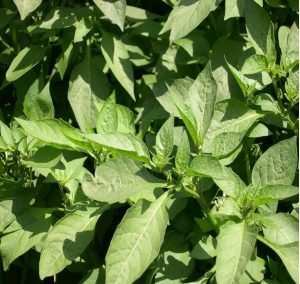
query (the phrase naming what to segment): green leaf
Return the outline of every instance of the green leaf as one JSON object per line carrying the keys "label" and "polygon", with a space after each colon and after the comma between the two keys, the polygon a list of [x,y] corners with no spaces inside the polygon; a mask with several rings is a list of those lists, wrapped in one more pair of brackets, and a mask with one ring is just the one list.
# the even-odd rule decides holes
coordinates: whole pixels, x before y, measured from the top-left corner
{"label": "green leaf", "polygon": [[273,64],[276,60],[276,55],[274,33],[274,28],[272,23],[268,15],[265,10],[253,1],[247,1],[246,10],[245,12],[246,24],[248,39],[251,43],[254,48],[259,55],[263,55],[267,58],[269,63]]}
{"label": "green leaf", "polygon": [[213,141],[220,133],[231,132],[237,133],[241,133],[248,130],[252,125],[261,115],[257,111],[249,109],[247,105],[239,101],[233,99],[229,99],[220,102],[216,104],[214,115],[212,122],[208,130],[204,140],[203,147],[203,152],[207,153],[211,153],[213,149]]}
{"label": "green leaf", "polygon": [[93,149],[88,141],[83,138],[81,132],[77,129],[73,128],[70,124],[62,120],[54,119],[46,119],[34,121],[28,121],[18,118],[16,118],[17,121],[28,135],[47,143],[51,146],[58,148],[74,150],[81,151],[85,151],[90,154],[93,154]]}
{"label": "green leaf", "polygon": [[97,106],[100,102],[107,98],[109,94],[108,82],[102,71],[97,67],[97,61],[91,57],[91,52],[88,46],[84,60],[80,64],[76,66],[72,72],[70,79],[70,83],[68,91],[68,99],[69,101],[77,121],[82,131],[86,132],[90,132],[92,128],[96,128],[96,122],[98,113]]}
{"label": "green leaf", "polygon": [[157,256],[164,239],[165,230],[168,224],[168,214],[165,206],[166,204],[168,193],[165,193],[156,201],[152,203],[142,200],[127,211],[118,227],[117,228],[112,239],[106,256],[106,283],[125,284],[132,283],[140,277],[151,263]]}
{"label": "green leaf", "polygon": [[104,57],[109,67],[116,78],[132,98],[135,100],[134,89],[134,82],[133,71],[131,63],[129,59],[128,51],[120,39],[113,35],[102,30],[102,34],[101,49]]}
{"label": "green leaf", "polygon": [[177,148],[177,151],[175,159],[175,163],[176,171],[178,171],[180,173],[184,173],[186,170],[188,166],[190,159],[190,153],[191,153],[189,140],[188,137],[188,136],[185,130],[183,130],[182,133],[180,141],[180,143]]}
{"label": "green leaf", "polygon": [[101,110],[98,115],[97,120],[96,126],[97,130],[97,133],[107,133],[117,131],[118,127],[118,116],[116,102],[115,95],[111,95],[105,102]]}
{"label": "green leaf", "polygon": [[118,1],[112,0],[93,0],[94,2],[97,6],[108,19],[113,23],[119,26],[122,31],[124,30],[125,15],[126,7],[126,0],[116,0]]}
{"label": "green leaf", "polygon": [[226,173],[225,169],[220,163],[218,159],[210,155],[204,154],[200,154],[193,159],[188,170],[191,175],[196,175],[210,177],[217,179],[222,179],[226,178]]}
{"label": "green leaf", "polygon": [[145,190],[152,191],[156,188],[165,186],[166,182],[158,179],[151,175],[143,166],[140,162],[135,161],[125,158],[119,158],[111,159],[96,168],[95,178],[89,175],[82,182],[82,188],[84,193],[91,199],[104,202],[113,203],[124,201],[128,198],[137,193]]}
{"label": "green leaf", "polygon": [[294,105],[298,102],[299,102],[299,92],[298,94],[299,86],[299,72],[298,68],[295,68],[290,71],[285,84],[286,96],[290,102]]}
{"label": "green leaf", "polygon": [[47,49],[47,47],[43,47],[39,45],[29,45],[20,51],[17,55],[13,60],[6,73],[6,77],[7,81],[11,82],[16,80],[24,75],[41,61],[46,53]]}
{"label": "green leaf", "polygon": [[[170,14],[163,28],[160,33],[163,33],[169,30],[171,30],[170,38],[171,42],[183,37],[188,34],[198,26],[210,13],[210,12],[215,10],[222,1],[218,0],[204,0],[200,1],[196,0],[180,0],[174,8]],[[177,19],[186,19],[184,24]]]}
{"label": "green leaf", "polygon": [[64,77],[64,75],[71,60],[72,55],[74,46],[72,42],[71,41],[68,45],[64,46],[63,47],[63,51],[59,57],[58,57],[56,65],[57,68],[61,78],[62,81]]}
{"label": "green leaf", "polygon": [[[225,0],[225,15],[224,20],[226,20],[233,17],[240,17],[244,16],[246,8],[247,1],[250,1],[248,0]],[[258,5],[263,6],[263,0],[254,0]]]}
{"label": "green leaf", "polygon": [[161,165],[165,166],[168,162],[168,159],[172,152],[174,143],[174,135],[173,131],[174,125],[174,118],[172,115],[162,126],[158,132],[156,136],[156,142],[154,147],[156,154],[154,157],[154,161],[157,165]]}
{"label": "green leaf", "polygon": [[298,220],[294,217],[290,215],[283,213],[279,213],[271,215],[264,216],[258,220],[263,224],[263,233],[265,238],[275,244],[284,245],[296,242],[299,240]]}
{"label": "green leaf", "polygon": [[113,133],[91,134],[84,134],[83,136],[89,140],[94,142],[104,147],[113,151],[118,154],[147,163],[149,163],[150,159],[147,146],[143,142],[143,141],[138,138],[131,133],[127,133],[111,132]]}
{"label": "green leaf", "polygon": [[268,240],[262,237],[259,237],[260,242],[261,241],[272,249],[281,259],[293,280],[297,283],[299,283],[299,241],[295,242],[284,245],[275,244]]}
{"label": "green leaf", "polygon": [[245,271],[253,251],[256,242],[257,230],[254,226],[249,226],[244,220],[243,222],[234,224],[235,223],[227,223],[220,227],[220,233],[217,238],[217,249],[216,272],[216,279],[218,283],[230,284],[233,283],[238,283],[241,277]]}
{"label": "green leaf", "polygon": [[233,132],[222,132],[215,137],[212,144],[212,154],[215,156],[219,157],[223,157],[231,153],[232,152],[240,145],[245,134],[245,132],[241,132],[237,133]]}
{"label": "green leaf", "polygon": [[290,185],[293,181],[295,176],[297,165],[297,150],[296,137],[284,140],[276,144],[271,147],[258,159],[253,168],[252,173],[252,182],[254,186],[258,188],[267,185],[281,184],[282,185]]}
{"label": "green leaf", "polygon": [[6,145],[7,148],[7,145],[10,150],[14,149],[15,145],[15,143],[12,130],[6,125],[1,121],[0,122],[0,132],[1,136],[0,136],[3,140],[3,141]]}
{"label": "green leaf", "polygon": [[136,133],[134,121],[135,121],[135,118],[133,112],[128,108],[121,105],[116,105],[117,112],[118,122],[117,132],[128,133],[136,134],[134,133]]}
{"label": "green leaf", "polygon": [[287,185],[273,184],[275,185],[266,185],[256,191],[256,193],[254,197],[255,199],[255,204],[258,205],[266,204],[266,203],[274,201],[281,200],[295,196],[299,194],[299,188],[295,186]]}
{"label": "green leaf", "polygon": [[208,236],[203,236],[193,249],[191,253],[191,257],[202,260],[204,260],[212,258],[216,256],[216,254],[217,240],[211,236],[210,235]]}
{"label": "green leaf", "polygon": [[45,146],[43,147],[38,149],[36,153],[32,156],[21,162],[27,166],[35,168],[49,168],[53,167],[58,164],[62,157],[62,155],[61,151],[57,149],[50,146]]}
{"label": "green leaf", "polygon": [[253,282],[256,283],[263,283],[264,275],[266,271],[264,259],[258,257],[254,257],[252,258],[251,258],[247,265],[245,273],[242,276],[240,280],[240,284],[252,284]]}
{"label": "green leaf", "polygon": [[241,70],[243,74],[253,74],[268,70],[268,63],[267,58],[263,55],[261,55],[255,54],[246,59],[243,65]]}
{"label": "green leaf", "polygon": [[28,118],[32,120],[36,120],[46,118],[54,118],[54,107],[51,96],[50,91],[50,81],[40,90],[41,79],[36,79],[30,87],[25,96],[23,104],[23,110],[25,114]]}
{"label": "green leaf", "polygon": [[93,238],[95,225],[100,216],[108,207],[107,205],[100,208],[88,208],[79,209],[66,215],[56,223],[52,229],[48,234],[42,250],[39,265],[39,275],[42,280],[46,277],[54,275],[61,271],[83,252]]}
{"label": "green leaf", "polygon": [[4,269],[7,270],[10,264],[17,258],[25,253],[31,248],[37,244],[42,238],[46,236],[47,232],[51,225],[51,214],[49,214],[51,210],[48,209],[31,207],[26,210],[20,215],[5,229],[1,238],[0,250],[3,262]]}
{"label": "green leaf", "polygon": [[13,1],[15,4],[16,5],[21,17],[21,20],[24,20],[27,16],[29,14],[34,11],[39,7],[42,2],[42,0],[13,0]]}

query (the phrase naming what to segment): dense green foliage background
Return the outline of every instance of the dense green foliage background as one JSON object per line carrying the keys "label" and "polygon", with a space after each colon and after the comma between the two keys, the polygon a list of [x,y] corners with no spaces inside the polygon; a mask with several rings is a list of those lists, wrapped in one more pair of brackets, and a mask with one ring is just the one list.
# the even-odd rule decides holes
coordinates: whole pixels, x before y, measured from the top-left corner
{"label": "dense green foliage background", "polygon": [[254,283],[275,284],[299,283],[298,182],[298,126],[299,58],[298,0],[155,0],[150,1],[130,0],[0,0],[0,252],[2,260],[0,283],[108,283],[199,283]]}

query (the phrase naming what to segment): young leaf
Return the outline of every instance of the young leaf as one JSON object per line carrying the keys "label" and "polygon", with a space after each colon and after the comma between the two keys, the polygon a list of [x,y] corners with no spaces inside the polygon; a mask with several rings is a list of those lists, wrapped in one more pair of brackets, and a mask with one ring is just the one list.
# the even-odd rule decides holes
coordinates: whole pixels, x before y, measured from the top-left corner
{"label": "young leaf", "polygon": [[156,143],[154,147],[156,152],[156,156],[155,154],[154,159],[155,163],[159,166],[161,165],[163,166],[167,164],[168,163],[168,159],[172,152],[174,143],[174,136],[173,132],[174,124],[174,118],[172,115],[162,126],[158,132],[156,136]]}
{"label": "young leaf", "polygon": [[256,193],[254,197],[255,199],[255,204],[258,205],[266,204],[266,203],[274,201],[281,200],[295,196],[299,194],[299,188],[295,186],[287,185],[273,184],[275,185],[266,185],[256,191]]}
{"label": "young leaf", "polygon": [[124,201],[131,196],[141,191],[152,191],[156,188],[165,186],[167,184],[162,180],[160,180],[151,175],[141,163],[125,158],[114,158],[116,159],[111,159],[96,168],[95,177],[87,176],[82,182],[82,188],[84,193],[91,199],[104,202],[113,203]]}
{"label": "young leaf", "polygon": [[139,139],[131,133],[127,133],[111,132],[113,133],[91,134],[84,134],[83,136],[89,140],[94,142],[104,147],[113,151],[118,154],[147,163],[149,163],[150,159],[148,150],[147,146],[143,142],[143,141]]}
{"label": "young leaf", "polygon": [[95,225],[100,215],[108,208],[108,204],[99,208],[88,208],[79,209],[66,215],[56,223],[52,229],[48,234],[42,250],[39,265],[39,273],[42,280],[46,277],[54,275],[61,271],[83,252],[93,238]]}
{"label": "young leaf", "polygon": [[229,99],[217,103],[215,108],[214,117],[205,137],[203,145],[203,152],[207,153],[211,153],[213,148],[213,140],[221,133],[228,132],[241,133],[247,131],[252,125],[261,115],[256,111],[249,109],[247,105],[239,101],[233,99]]}
{"label": "young leaf", "polygon": [[29,14],[34,11],[39,7],[42,2],[42,0],[13,0],[13,1],[15,4],[16,5],[21,17],[21,20],[24,20],[27,16]]}
{"label": "young leaf", "polygon": [[191,175],[204,176],[211,177],[217,179],[225,179],[226,177],[226,173],[225,169],[220,163],[218,159],[210,155],[202,154],[200,154],[193,159],[188,170],[190,174]]}
{"label": "young leaf", "polygon": [[47,47],[43,47],[39,45],[30,45],[21,50],[13,60],[9,68],[6,73],[6,77],[7,81],[11,82],[16,80],[18,79],[25,74],[40,62],[46,53],[47,49]]}
{"label": "young leaf", "polygon": [[177,151],[175,159],[175,163],[176,171],[178,171],[180,173],[184,173],[186,170],[188,166],[190,159],[190,153],[191,153],[189,140],[188,137],[188,136],[185,130],[183,130],[180,141],[180,143],[177,148]]}
{"label": "young leaf", "polygon": [[164,239],[165,230],[168,224],[168,214],[165,206],[166,204],[168,193],[165,193],[156,201],[152,203],[142,200],[127,211],[113,236],[106,257],[106,283],[113,283],[117,284],[132,283],[140,277],[151,263],[157,256]]}
{"label": "young leaf", "polygon": [[86,55],[83,61],[73,69],[71,76],[69,88],[68,93],[68,99],[75,115],[77,121],[82,131],[86,132],[90,132],[92,128],[95,128],[96,124],[97,115],[98,111],[96,105],[100,102],[108,97],[109,93],[108,83],[106,78],[102,72],[97,68],[95,60],[91,56],[91,52],[89,47],[87,47]]}
{"label": "young leaf", "polygon": [[48,209],[31,207],[26,210],[4,230],[3,235],[1,239],[0,249],[3,262],[4,270],[7,270],[9,266],[16,258],[20,256],[26,252],[40,241],[46,234],[51,225],[51,214],[49,214],[51,210]]}
{"label": "young leaf", "polygon": [[[170,41],[174,41],[183,37],[190,33],[193,30],[210,14],[210,12],[215,10],[222,1],[218,0],[217,1],[205,0],[197,1],[199,0],[180,0],[169,15],[168,19],[160,33],[163,33],[171,29]],[[177,20],[180,19],[186,19],[185,24],[181,24],[183,23]]]}
{"label": "young leaf", "polygon": [[248,38],[254,48],[259,55],[263,55],[267,57],[269,64],[274,64],[276,60],[276,55],[274,33],[274,28],[272,23],[268,15],[265,10],[253,1],[247,1],[246,10],[245,12],[246,24]]}
{"label": "young leaf", "polygon": [[47,83],[41,91],[39,87],[40,83],[40,79],[36,79],[30,87],[25,96],[23,106],[23,110],[25,114],[28,118],[32,120],[36,120],[46,118],[54,118],[54,107],[51,96],[50,91],[50,82]]}
{"label": "young leaf", "polygon": [[96,5],[111,22],[119,26],[122,31],[124,30],[125,15],[126,7],[126,0],[116,0],[118,1],[112,0],[93,0]]}
{"label": "young leaf", "polygon": [[220,233],[217,238],[217,249],[216,272],[216,279],[218,283],[230,284],[233,283],[239,283],[239,280],[245,271],[249,260],[252,254],[256,241],[257,231],[256,227],[248,225],[244,220],[240,223],[228,223],[220,227]]}
{"label": "young leaf", "polygon": [[246,59],[243,65],[241,70],[243,74],[253,74],[268,70],[268,63],[267,58],[263,55],[261,55],[255,54]]}
{"label": "young leaf", "polygon": [[118,127],[118,116],[116,102],[115,95],[111,95],[105,102],[101,110],[98,115],[96,124],[97,132],[98,133],[107,133],[117,131]]}
{"label": "young leaf", "polygon": [[263,187],[266,185],[275,185],[273,184],[290,185],[293,181],[295,176],[297,165],[297,152],[296,137],[281,141],[271,147],[258,159],[253,168],[252,173],[252,182],[254,186],[258,188]]}
{"label": "young leaf", "polygon": [[102,30],[102,36],[101,49],[104,57],[109,67],[116,78],[132,98],[135,100],[134,89],[134,84],[133,71],[131,63],[129,57],[128,52],[122,41],[112,34],[106,32]]}

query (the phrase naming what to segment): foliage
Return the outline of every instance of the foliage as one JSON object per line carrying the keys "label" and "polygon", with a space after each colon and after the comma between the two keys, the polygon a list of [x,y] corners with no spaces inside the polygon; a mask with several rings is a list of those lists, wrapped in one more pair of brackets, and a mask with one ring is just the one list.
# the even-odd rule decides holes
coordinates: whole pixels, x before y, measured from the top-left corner
{"label": "foliage", "polygon": [[156,0],[150,1],[128,0],[34,0],[1,0],[0,16],[0,134],[0,251],[2,259],[0,283],[121,283],[216,283],[220,284],[239,283],[299,283],[298,274],[299,265],[298,162],[297,156],[299,63],[298,44],[298,0]]}

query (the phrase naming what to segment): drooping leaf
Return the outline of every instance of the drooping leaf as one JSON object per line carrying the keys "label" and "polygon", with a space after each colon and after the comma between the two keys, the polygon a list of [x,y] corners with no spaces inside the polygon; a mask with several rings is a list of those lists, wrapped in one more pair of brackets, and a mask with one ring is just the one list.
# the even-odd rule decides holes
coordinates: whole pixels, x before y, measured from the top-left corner
{"label": "drooping leaf", "polygon": [[39,7],[42,2],[42,0],[13,0],[13,1],[15,4],[16,5],[21,17],[21,20],[24,20],[27,16],[29,14],[34,11]]}
{"label": "drooping leaf", "polygon": [[77,257],[81,254],[88,245],[92,239],[94,234],[94,229],[99,216],[109,207],[106,205],[99,208],[88,207],[81,209],[83,210],[77,209],[76,211],[69,213],[57,222],[48,234],[42,250],[39,265],[39,274],[41,279],[59,273]]}
{"label": "drooping leaf", "polygon": [[48,47],[44,47],[39,45],[29,45],[20,51],[17,55],[13,60],[9,68],[6,73],[6,77],[7,81],[11,82],[16,80],[18,79],[25,74],[40,62],[46,53]]}
{"label": "drooping leaf", "polygon": [[116,159],[111,159],[96,168],[95,177],[87,176],[82,182],[82,188],[84,193],[90,198],[99,201],[113,203],[124,201],[131,196],[141,191],[152,191],[156,188],[165,186],[167,184],[162,180],[160,180],[151,175],[141,163],[125,158],[114,158]]}
{"label": "drooping leaf", "polygon": [[122,40],[118,38],[114,35],[110,33],[106,32],[102,30],[102,34],[101,49],[104,57],[109,67],[116,78],[132,98],[135,100],[134,87],[133,71],[131,63],[129,59],[128,51],[122,42]]}
{"label": "drooping leaf", "polygon": [[[174,41],[185,36],[197,27],[210,13],[210,12],[215,10],[222,1],[218,0],[212,0],[214,1],[206,0],[199,1],[197,0],[180,0],[174,8],[170,14],[167,21],[164,26],[161,33],[171,30],[170,40]],[[180,19],[186,19],[185,24],[181,24],[183,23],[177,20]]]}
{"label": "drooping leaf", "polygon": [[146,146],[143,141],[138,138],[131,133],[127,133],[111,132],[113,133],[91,134],[84,134],[83,136],[89,140],[94,142],[104,147],[113,151],[118,154],[134,159],[142,161],[149,164],[149,155],[148,150]]}
{"label": "drooping leaf", "polygon": [[1,239],[0,250],[3,262],[4,267],[5,271],[13,261],[18,257],[25,253],[31,248],[39,242],[46,234],[51,225],[51,210],[48,209],[31,207],[26,210],[19,216],[4,230],[3,235]]}
{"label": "drooping leaf", "polygon": [[263,187],[266,185],[275,185],[273,184],[289,185],[293,182],[297,166],[297,154],[296,137],[284,140],[276,144],[271,147],[258,159],[253,168],[252,173],[252,182],[255,187]]}
{"label": "drooping leaf", "polygon": [[152,203],[142,200],[128,210],[116,230],[109,247],[106,257],[106,283],[125,284],[133,283],[137,279],[138,279],[157,256],[163,241],[166,228],[168,224],[168,214],[165,206],[166,204],[168,194],[166,192],[156,201]]}
{"label": "drooping leaf", "polygon": [[240,223],[228,223],[220,227],[220,233],[217,238],[217,249],[216,272],[216,279],[218,283],[231,283],[239,283],[239,280],[245,271],[249,260],[252,254],[254,247],[256,241],[257,231],[256,227],[248,225],[244,220]]}
{"label": "drooping leaf", "polygon": [[126,0],[116,0],[118,1],[112,0],[93,0],[96,5],[111,22],[119,26],[122,31],[124,30],[125,15],[126,7]]}

